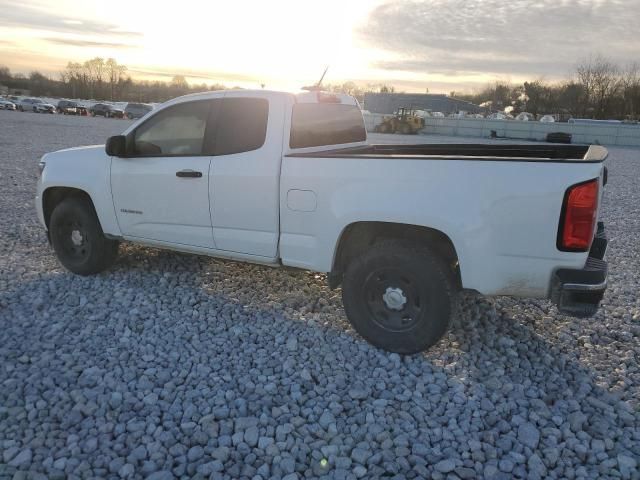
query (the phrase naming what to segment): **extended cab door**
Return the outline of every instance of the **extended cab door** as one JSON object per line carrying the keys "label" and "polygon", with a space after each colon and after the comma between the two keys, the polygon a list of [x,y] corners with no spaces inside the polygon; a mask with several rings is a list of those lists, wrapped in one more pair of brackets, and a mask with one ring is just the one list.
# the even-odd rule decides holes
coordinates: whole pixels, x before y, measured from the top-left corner
{"label": "extended cab door", "polygon": [[215,144],[215,155],[211,161],[210,178],[211,220],[217,249],[264,257],[272,259],[277,256],[279,229],[279,182],[284,116],[284,96],[264,92],[227,92],[220,103],[217,115],[217,130]]}
{"label": "extended cab door", "polygon": [[212,99],[179,103],[168,107],[151,116],[127,136],[128,158],[113,157],[111,167],[111,183],[114,206],[120,228],[125,237],[149,240],[171,244],[209,248],[214,249],[209,203],[209,169],[212,156],[209,147],[209,128]]}

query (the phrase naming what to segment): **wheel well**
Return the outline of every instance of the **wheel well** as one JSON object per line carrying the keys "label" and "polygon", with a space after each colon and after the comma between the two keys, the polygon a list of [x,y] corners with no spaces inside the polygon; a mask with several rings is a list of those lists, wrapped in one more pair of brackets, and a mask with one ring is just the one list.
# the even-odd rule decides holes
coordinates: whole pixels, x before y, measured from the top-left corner
{"label": "wheel well", "polygon": [[432,251],[444,259],[451,269],[458,287],[461,288],[461,279],[457,253],[451,239],[441,231],[426,227],[414,225],[383,222],[358,222],[348,226],[341,235],[334,259],[332,270],[329,274],[329,284],[331,288],[337,287],[341,282],[344,271],[351,260],[363,252],[372,245],[380,240],[393,239],[399,239],[411,241],[420,244],[428,245]]}
{"label": "wheel well", "polygon": [[42,200],[44,217],[47,228],[49,230],[49,223],[51,215],[54,209],[59,203],[68,198],[72,197],[85,199],[91,206],[95,213],[95,208],[91,199],[88,193],[80,189],[68,187],[51,187],[44,191]]}

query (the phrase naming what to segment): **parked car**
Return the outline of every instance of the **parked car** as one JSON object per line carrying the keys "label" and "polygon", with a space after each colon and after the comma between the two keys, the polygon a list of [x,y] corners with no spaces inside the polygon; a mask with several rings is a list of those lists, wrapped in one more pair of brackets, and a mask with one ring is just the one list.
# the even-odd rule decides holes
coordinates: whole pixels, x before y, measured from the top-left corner
{"label": "parked car", "polygon": [[124,118],[124,111],[116,108],[110,105],[101,103],[97,103],[89,108],[89,113],[93,116],[103,116],[106,118]]}
{"label": "parked car", "polygon": [[77,102],[72,101],[68,100],[60,100],[57,105],[56,109],[58,113],[68,115],[77,115],[79,114],[78,110],[78,106]]}
{"label": "parked car", "polygon": [[127,118],[132,119],[137,119],[142,117],[154,109],[151,105],[140,103],[128,103],[124,111]]}
{"label": "parked car", "polygon": [[603,223],[596,221],[607,176],[603,163],[608,153],[602,146],[490,144],[369,145],[357,99],[346,95],[309,92],[296,95],[277,92],[240,90],[189,95],[169,101],[119,135],[108,138],[106,145],[63,150],[42,156],[36,198],[38,216],[62,265],[75,274],[88,275],[103,271],[115,261],[120,241],[251,262],[325,272],[331,289],[341,285],[346,315],[358,333],[378,347],[405,354],[421,351],[436,343],[448,326],[462,288],[486,294],[553,299],[561,311],[581,317],[595,314],[606,288],[607,264],[603,259],[607,244]]}
{"label": "parked car", "polygon": [[42,102],[42,100],[35,98],[31,98],[27,97],[25,98],[21,98],[16,106],[18,110],[23,111],[34,112],[37,110],[33,107],[37,104]]}
{"label": "parked car", "polygon": [[16,105],[12,102],[8,100],[2,99],[0,99],[0,110],[4,109],[5,110],[11,110],[15,111],[16,109]]}
{"label": "parked car", "polygon": [[78,104],[77,108],[76,106],[77,115],[83,116],[87,116],[89,115],[88,110],[88,108],[82,105]]}
{"label": "parked car", "polygon": [[39,113],[48,113],[52,114],[56,113],[56,109],[54,105],[47,103],[43,101],[39,101],[41,102],[34,104],[33,109],[34,107],[34,112]]}

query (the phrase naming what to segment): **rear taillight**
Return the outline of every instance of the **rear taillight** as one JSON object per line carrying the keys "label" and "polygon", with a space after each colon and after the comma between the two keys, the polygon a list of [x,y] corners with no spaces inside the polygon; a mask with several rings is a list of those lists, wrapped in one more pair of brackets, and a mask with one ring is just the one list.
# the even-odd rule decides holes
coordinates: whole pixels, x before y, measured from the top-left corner
{"label": "rear taillight", "polygon": [[565,251],[588,251],[593,239],[596,222],[598,199],[598,179],[594,179],[586,182],[575,185],[569,188],[565,194],[560,223],[557,245],[560,250]]}

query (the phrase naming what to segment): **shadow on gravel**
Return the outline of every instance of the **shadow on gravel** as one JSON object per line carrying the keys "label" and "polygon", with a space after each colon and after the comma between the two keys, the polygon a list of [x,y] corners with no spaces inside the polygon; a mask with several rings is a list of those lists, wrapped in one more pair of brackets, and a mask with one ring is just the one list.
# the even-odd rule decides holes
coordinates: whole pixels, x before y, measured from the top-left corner
{"label": "shadow on gravel", "polygon": [[[483,359],[466,365],[465,372],[472,382],[484,385],[489,396],[508,397],[510,403],[528,405],[532,412],[548,414],[557,411],[558,418],[553,418],[554,427],[561,429],[568,424],[573,433],[584,431],[592,438],[601,440],[618,438],[619,429],[640,426],[640,416],[630,405],[621,401],[619,395],[608,391],[597,384],[595,375],[585,366],[575,359],[575,352],[563,350],[536,331],[536,324],[540,316],[549,315],[540,309],[532,311],[531,304],[519,309],[517,321],[502,309],[497,309],[490,299],[466,294],[463,298],[463,314],[456,319],[450,333],[451,342],[472,359]],[[488,426],[497,419],[488,417]],[[504,419],[504,411],[498,416]]]}
{"label": "shadow on gravel", "polygon": [[[536,333],[531,327],[497,311],[489,300],[466,296],[452,330],[436,347],[422,355],[402,357],[375,349],[357,337],[344,318],[338,295],[325,286],[322,276],[126,246],[114,270],[94,277],[49,274],[0,294],[1,393],[0,431],[18,444],[39,446],[34,464],[66,446],[71,432],[83,439],[100,434],[101,450],[112,456],[123,456],[142,441],[157,441],[166,448],[156,461],[158,468],[181,468],[167,451],[176,442],[189,447],[198,442],[216,448],[220,436],[233,434],[233,417],[260,417],[269,426],[290,425],[305,447],[297,446],[297,460],[312,469],[314,454],[332,438],[351,448],[367,443],[376,457],[369,467],[371,475],[392,475],[414,469],[426,477],[437,462],[452,458],[460,469],[509,455],[515,458],[514,475],[526,476],[526,460],[535,452],[544,463],[540,472],[554,469],[562,457],[571,459],[596,473],[601,463],[592,450],[593,441],[603,442],[604,453],[638,450],[633,438],[640,424],[638,415],[614,396],[598,387],[590,371]],[[426,446],[420,453],[425,462],[422,470],[400,456],[380,452],[416,444]],[[79,448],[72,458],[91,459],[95,475],[105,474],[105,465],[95,464],[94,452]],[[215,419],[215,431],[200,422],[209,417]],[[197,463],[179,474],[194,475]]]}

